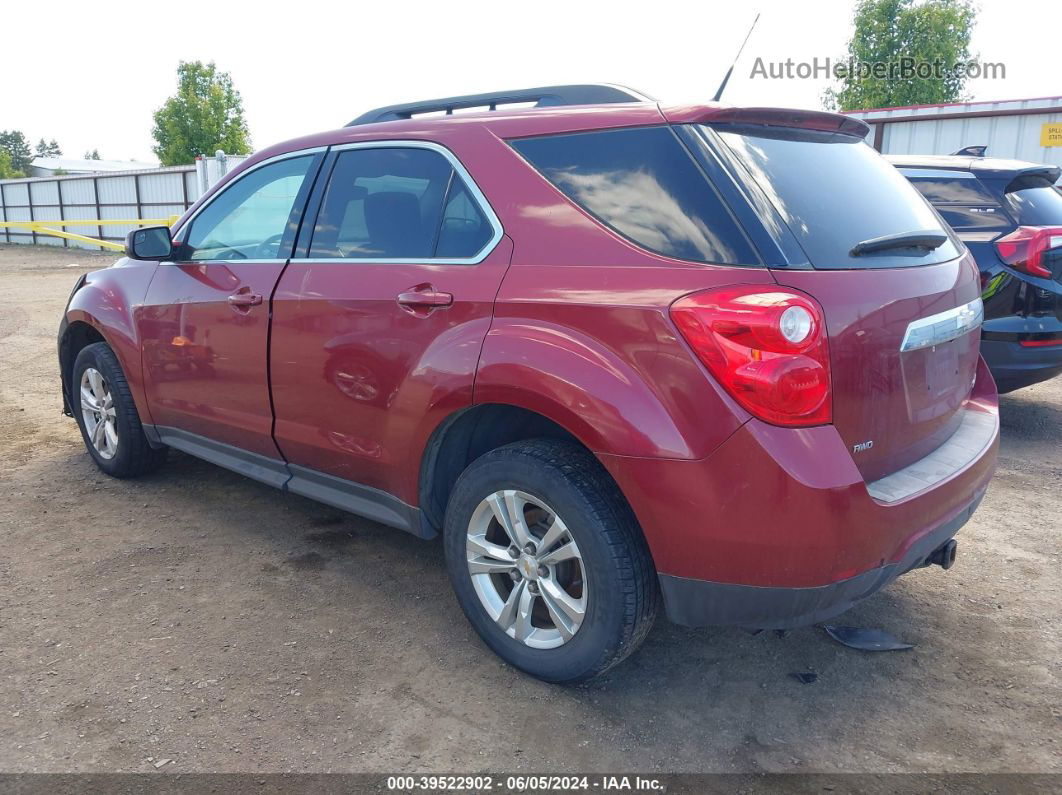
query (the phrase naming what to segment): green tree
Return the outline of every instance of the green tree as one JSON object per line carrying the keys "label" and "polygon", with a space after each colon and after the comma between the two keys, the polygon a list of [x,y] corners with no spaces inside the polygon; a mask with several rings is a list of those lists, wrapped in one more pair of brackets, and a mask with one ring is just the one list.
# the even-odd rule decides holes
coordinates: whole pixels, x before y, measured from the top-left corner
{"label": "green tree", "polygon": [[180,63],[178,67],[178,90],[154,115],[153,136],[156,142],[153,150],[163,166],[179,165],[192,162],[196,156],[213,154],[218,148],[230,154],[246,154],[250,152],[250,136],[243,114],[242,100],[228,73],[218,71],[214,63],[204,64],[198,61]]}
{"label": "green tree", "polygon": [[100,153],[99,155],[98,149],[94,149],[86,152],[83,159],[90,160],[101,160]]}
{"label": "green tree", "polygon": [[49,142],[42,138],[38,142],[34,156],[37,157],[62,157],[62,151],[55,138]]}
{"label": "green tree", "polygon": [[[822,98],[827,108],[845,110],[952,102],[965,99],[964,89],[966,76],[953,67],[971,61],[969,45],[977,7],[969,0],[859,0],[854,13],[854,32],[843,60],[857,66],[841,78],[839,88],[828,88]],[[911,65],[932,64],[932,71],[903,75],[899,69],[903,59],[910,59]],[[860,73],[859,64],[865,68],[878,63],[895,65],[891,73],[877,74]]]}
{"label": "green tree", "polygon": [[12,168],[23,175],[27,174],[33,155],[29,143],[25,136],[18,130],[0,131],[0,148],[6,151],[10,158]]}
{"label": "green tree", "polygon": [[22,173],[14,169],[9,152],[5,149],[0,149],[0,179],[9,179],[24,176]]}

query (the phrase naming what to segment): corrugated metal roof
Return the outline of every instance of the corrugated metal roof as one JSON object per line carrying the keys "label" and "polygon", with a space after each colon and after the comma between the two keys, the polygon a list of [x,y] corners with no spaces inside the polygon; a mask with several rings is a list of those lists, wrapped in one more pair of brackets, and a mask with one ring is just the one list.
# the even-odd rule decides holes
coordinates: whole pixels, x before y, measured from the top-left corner
{"label": "corrugated metal roof", "polygon": [[910,118],[973,113],[992,113],[1001,115],[1017,111],[1026,111],[1040,109],[1048,110],[1062,107],[1062,96],[993,101],[981,101],[893,107],[852,111],[846,111],[845,114],[868,121],[906,119]]}
{"label": "corrugated metal roof", "polygon": [[[195,165],[183,165],[181,166],[137,169],[126,171],[106,172],[107,177],[114,176],[176,172],[195,172]],[[37,181],[76,180],[91,179],[91,175],[77,174],[70,174],[66,175],[54,175],[35,177],[28,177],[0,180],[0,184],[27,183]],[[104,174],[100,174],[101,179]]]}
{"label": "corrugated metal roof", "polygon": [[54,170],[61,169],[68,171],[97,172],[106,172],[139,170],[157,168],[157,163],[134,161],[95,160],[58,157],[35,157],[31,163],[31,167]]}

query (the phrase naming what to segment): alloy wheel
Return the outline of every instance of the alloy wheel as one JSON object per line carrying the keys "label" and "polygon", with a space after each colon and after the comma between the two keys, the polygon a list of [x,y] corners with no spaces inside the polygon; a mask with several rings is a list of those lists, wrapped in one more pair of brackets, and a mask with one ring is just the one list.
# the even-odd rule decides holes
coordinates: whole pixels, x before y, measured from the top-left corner
{"label": "alloy wheel", "polygon": [[494,492],[481,501],[473,513],[468,526],[466,543],[467,563],[475,591],[488,614],[509,636],[531,648],[546,649],[558,647],[572,639],[583,623],[587,607],[587,585],[582,555],[567,526],[554,510],[541,500],[521,491],[507,489]]}
{"label": "alloy wheel", "polygon": [[80,384],[81,409],[85,430],[91,444],[99,456],[104,459],[111,459],[116,455],[118,448],[118,438],[116,410],[110,385],[98,370],[89,366],[82,373]]}

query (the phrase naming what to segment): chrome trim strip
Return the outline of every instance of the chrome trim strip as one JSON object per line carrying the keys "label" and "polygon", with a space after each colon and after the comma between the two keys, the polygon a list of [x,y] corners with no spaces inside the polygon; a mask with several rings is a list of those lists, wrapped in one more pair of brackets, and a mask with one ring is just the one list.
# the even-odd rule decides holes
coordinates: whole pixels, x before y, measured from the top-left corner
{"label": "chrome trim strip", "polygon": [[977,176],[970,172],[952,170],[917,167],[903,165],[899,165],[895,167],[907,177],[924,178],[934,178],[964,180],[976,180]]}
{"label": "chrome trim strip", "polygon": [[495,248],[505,232],[500,221],[489,202],[467,170],[451,150],[435,142],[403,139],[374,139],[376,140],[335,145],[332,149],[337,152],[354,149],[383,148],[416,148],[434,151],[445,157],[468,188],[472,198],[477,204],[494,231],[493,236],[475,256],[467,258],[338,258],[311,257],[299,258],[321,264],[423,264],[450,265],[477,264],[483,261]]}
{"label": "chrome trim strip", "polygon": [[[464,182],[470,193],[494,231],[493,236],[473,258],[312,258],[315,262],[323,264],[399,264],[469,265],[481,263],[494,249],[505,233],[500,220],[487,199],[470,174],[453,152],[444,146],[431,141],[375,139],[376,140],[335,145],[330,148],[336,152],[351,149],[380,148],[419,148],[437,152],[444,156]],[[201,212],[211,205],[217,198],[247,175],[261,167],[282,160],[322,152],[331,147],[319,146],[281,154],[262,161],[251,166],[223,188],[215,193],[187,219],[170,234],[175,241]],[[287,260],[270,260],[270,262],[287,262]],[[306,260],[311,258],[292,258]]]}
{"label": "chrome trim strip", "polygon": [[983,319],[983,304],[980,297],[968,303],[952,309],[913,321],[908,326],[900,347],[901,352],[913,351],[940,344],[955,339],[980,327]]}
{"label": "chrome trim strip", "polygon": [[[209,200],[196,209],[192,215],[171,232],[171,239],[176,239],[187,226],[204,210],[208,207],[222,194],[245,177],[259,168],[279,161],[321,152],[327,150],[328,146],[319,146],[306,149],[296,150],[271,157],[254,164],[241,173],[234,179],[225,185],[223,189],[217,191],[210,196]],[[284,262],[287,260],[278,260]]]}

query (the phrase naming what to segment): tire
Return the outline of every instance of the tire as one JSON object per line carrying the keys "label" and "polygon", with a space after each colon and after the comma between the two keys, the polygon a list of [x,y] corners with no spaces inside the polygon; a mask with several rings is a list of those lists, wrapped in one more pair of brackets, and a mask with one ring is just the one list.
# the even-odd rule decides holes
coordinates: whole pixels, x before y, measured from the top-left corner
{"label": "tire", "polygon": [[[75,360],[72,372],[71,391],[73,399],[72,410],[79,425],[86,448],[98,467],[105,473],[115,478],[133,478],[156,470],[166,460],[167,448],[152,448],[146,437],[124,373],[114,353],[105,342],[90,344],[81,350]],[[102,412],[93,411],[81,391],[84,378],[92,397],[96,391],[105,395]],[[93,442],[93,432],[97,424],[104,425],[97,417],[109,419],[112,433],[105,427],[101,429],[100,443]]]}
{"label": "tire", "polygon": [[[509,664],[535,677],[553,683],[574,683],[597,676],[626,658],[642,643],[653,623],[659,605],[659,591],[651,556],[637,521],[619,489],[591,453],[574,443],[540,439],[514,443],[492,451],[475,460],[459,477],[448,502],[444,530],[444,545],[448,571],[459,603],[474,629],[491,649]],[[516,544],[504,548],[504,542],[522,534],[508,518],[509,530],[498,516],[522,516],[534,551],[514,558]],[[558,542],[551,542],[548,527],[566,527]],[[557,564],[552,561],[563,556],[569,558]],[[531,611],[514,609],[528,604]]]}

